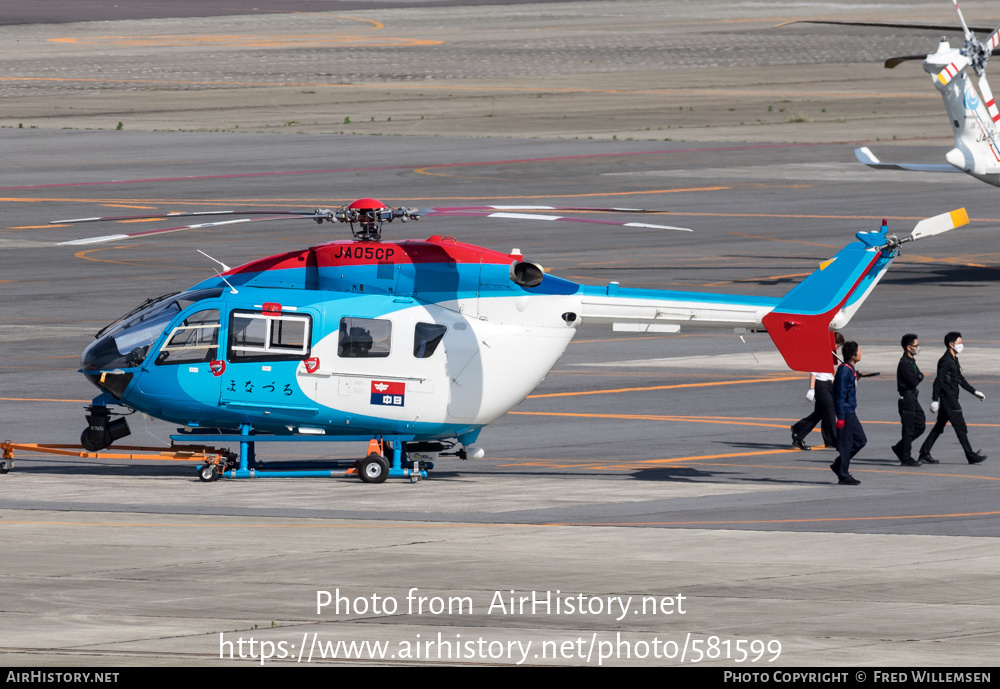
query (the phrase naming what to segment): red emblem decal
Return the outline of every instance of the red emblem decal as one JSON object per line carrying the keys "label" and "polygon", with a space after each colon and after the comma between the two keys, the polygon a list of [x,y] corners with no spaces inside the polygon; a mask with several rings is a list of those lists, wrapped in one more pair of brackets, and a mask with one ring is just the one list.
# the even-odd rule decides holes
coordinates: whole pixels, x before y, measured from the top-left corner
{"label": "red emblem decal", "polygon": [[371,384],[371,398],[370,403],[374,405],[395,406],[402,407],[405,403],[405,382],[378,381],[374,379]]}
{"label": "red emblem decal", "polygon": [[320,361],[318,357],[310,357],[304,361],[305,368],[307,373],[315,373],[320,367]]}
{"label": "red emblem decal", "polygon": [[221,360],[212,360],[210,363],[210,368],[214,376],[217,377],[221,376],[226,370],[226,365],[225,361]]}

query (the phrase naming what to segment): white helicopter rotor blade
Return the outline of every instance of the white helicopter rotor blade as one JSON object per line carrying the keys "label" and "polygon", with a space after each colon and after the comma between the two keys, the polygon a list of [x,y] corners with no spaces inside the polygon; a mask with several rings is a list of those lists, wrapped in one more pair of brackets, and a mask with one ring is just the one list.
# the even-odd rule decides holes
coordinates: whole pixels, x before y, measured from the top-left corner
{"label": "white helicopter rotor blade", "polygon": [[423,208],[418,211],[421,215],[435,214],[451,214],[468,211],[530,211],[534,210],[555,211],[600,212],[634,213],[645,214],[663,214],[672,212],[667,210],[620,207],[562,207],[538,205],[490,205],[486,206],[467,206]]}
{"label": "white helicopter rotor blade", "polygon": [[1000,28],[998,28],[990,35],[989,39],[985,43],[987,55],[991,55],[1000,45]]}
{"label": "white helicopter rotor blade", "polygon": [[971,64],[971,60],[967,56],[963,56],[943,68],[935,77],[942,85],[946,85]]}
{"label": "white helicopter rotor blade", "polygon": [[91,222],[110,221],[150,220],[183,217],[194,217],[228,215],[263,215],[274,216],[281,215],[305,217],[310,217],[314,216],[314,211],[287,211],[273,210],[257,211],[224,210],[220,211],[180,212],[174,212],[144,215],[91,217],[50,221],[49,224],[74,224]]}
{"label": "white helicopter rotor blade", "polygon": [[247,218],[188,225],[170,228],[148,230],[132,233],[123,233],[105,236],[73,240],[56,244],[60,246],[78,246],[145,237],[155,235],[195,229],[203,229],[227,225],[266,221],[287,220],[287,217],[279,216],[280,217]]}
{"label": "white helicopter rotor blade", "polygon": [[466,217],[478,217],[508,219],[547,221],[558,221],[582,223],[610,225],[625,227],[631,227],[651,229],[661,229],[679,231],[692,232],[693,230],[689,228],[642,223],[609,221],[586,218],[569,217],[501,211],[497,212],[452,211],[438,213],[443,216]]}
{"label": "white helicopter rotor blade", "polygon": [[988,83],[985,73],[979,78],[978,86],[990,117],[994,125],[994,134],[997,123],[1000,122],[1000,109],[997,108],[992,91]]}
{"label": "white helicopter rotor blade", "polygon": [[915,225],[913,230],[905,241],[911,241],[928,237],[940,234],[965,225],[969,223],[969,218],[966,209],[963,207],[950,212],[922,220]]}
{"label": "white helicopter rotor blade", "polygon": [[974,40],[974,36],[969,28],[968,24],[966,22],[958,4],[957,0],[952,0],[955,8],[957,12],[964,31],[966,40]]}

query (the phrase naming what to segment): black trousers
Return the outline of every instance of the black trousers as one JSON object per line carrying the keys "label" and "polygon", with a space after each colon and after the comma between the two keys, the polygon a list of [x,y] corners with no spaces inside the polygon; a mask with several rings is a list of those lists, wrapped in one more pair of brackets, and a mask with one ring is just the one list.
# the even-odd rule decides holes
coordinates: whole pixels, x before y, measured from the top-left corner
{"label": "black trousers", "polygon": [[975,454],[970,445],[967,428],[963,413],[957,400],[953,400],[943,396],[940,401],[940,406],[936,422],[920,449],[920,456],[929,455],[934,444],[938,438],[943,432],[946,425],[950,422],[965,453],[967,459],[973,458]]}
{"label": "black trousers", "polygon": [[816,380],[814,386],[815,394],[814,411],[808,416],[795,423],[791,429],[793,435],[796,440],[803,441],[807,435],[811,432],[817,423],[821,423],[821,429],[824,445],[831,447],[836,446],[836,414],[834,408],[832,392],[832,381],[824,381]]}
{"label": "black trousers", "polygon": [[[919,403],[917,390],[905,392],[898,402],[898,409],[902,427],[901,439],[897,445],[901,456],[905,459],[912,459],[911,450],[913,441],[925,432],[926,426],[925,415]],[[926,454],[922,449],[921,454]]]}

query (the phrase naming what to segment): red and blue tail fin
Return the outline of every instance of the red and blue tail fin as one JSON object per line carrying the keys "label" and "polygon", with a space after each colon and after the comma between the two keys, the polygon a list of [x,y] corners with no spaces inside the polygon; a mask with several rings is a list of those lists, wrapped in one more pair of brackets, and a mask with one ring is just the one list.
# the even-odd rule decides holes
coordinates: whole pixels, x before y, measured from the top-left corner
{"label": "red and blue tail fin", "polygon": [[832,331],[844,328],[898,255],[902,243],[941,233],[968,224],[968,216],[964,208],[919,222],[909,236],[902,239],[890,234],[885,220],[879,231],[856,234],[857,241],[851,243],[830,259],[820,264],[820,268],[793,289],[761,320],[790,369],[807,372],[834,372],[832,352],[835,348]]}

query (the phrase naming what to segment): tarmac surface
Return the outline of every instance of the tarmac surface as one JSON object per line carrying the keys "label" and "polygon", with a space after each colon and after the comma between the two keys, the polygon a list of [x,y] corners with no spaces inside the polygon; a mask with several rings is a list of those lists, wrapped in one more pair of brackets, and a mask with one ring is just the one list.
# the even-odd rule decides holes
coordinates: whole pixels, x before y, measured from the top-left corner
{"label": "tarmac surface", "polygon": [[[782,28],[771,6],[621,2],[374,10],[353,15],[394,35],[443,43],[401,48],[338,46],[343,19],[325,14],[0,26],[24,48],[0,55],[0,257],[0,435],[19,442],[76,442],[94,389],[77,373],[79,354],[96,331],[146,298],[185,288],[214,273],[196,248],[230,265],[341,236],[337,226],[287,223],[260,229],[225,228],[89,247],[56,247],[56,242],[130,227],[47,225],[57,218],[163,210],[332,207],[368,195],[394,205],[524,204],[640,206],[670,210],[661,221],[694,228],[693,234],[448,218],[385,228],[392,238],[444,234],[495,249],[517,248],[555,274],[589,284],[780,296],[861,231],[876,230],[883,217],[902,235],[919,219],[965,205],[970,226],[908,246],[844,333],[865,351],[858,402],[869,443],[852,465],[861,486],[837,486],[828,468],[834,453],[791,449],[788,427],[809,411],[806,376],[786,370],[767,336],[693,330],[655,337],[584,326],[552,373],[521,405],[482,432],[485,460],[441,459],[428,481],[371,486],[355,480],[281,479],[200,483],[191,463],[69,458],[18,453],[14,470],[0,477],[0,539],[6,565],[0,575],[0,665],[198,665],[267,662],[406,664],[723,665],[752,670],[790,666],[994,665],[998,647],[1000,401],[997,190],[963,175],[877,172],[854,161],[856,144],[896,159],[938,163],[950,142],[941,104],[916,64],[902,80],[873,62],[928,42],[892,34],[875,44],[844,28]],[[965,375],[988,399],[964,398],[972,442],[991,458],[968,466],[950,428],[935,446],[936,466],[901,468],[889,449],[899,436],[894,374],[902,333],[920,334],[924,407],[947,330],[963,331]],[[887,3],[863,11],[898,20],[951,20],[949,3]],[[694,61],[692,46],[720,30],[743,49],[717,69]],[[163,447],[173,426],[136,415],[128,443]],[[223,31],[276,39],[273,45],[204,44]],[[782,94],[799,107],[816,102],[815,120],[795,123]],[[318,56],[346,71],[316,88]],[[818,5],[816,13],[857,15],[866,4]],[[989,21],[984,3],[962,5],[970,23]],[[747,84],[731,111],[720,106],[733,82]],[[275,83],[239,70],[255,61],[273,71]],[[267,457],[304,459],[300,446],[277,446]],[[358,457],[364,448],[339,444],[322,456]],[[289,46],[286,37],[309,28],[314,46]],[[533,592],[551,606],[510,607]],[[317,95],[307,116],[288,102]],[[561,96],[538,88],[543,80],[568,87]],[[663,4],[677,11],[668,22],[650,11]],[[336,642],[386,643],[350,651]],[[316,611],[325,591],[342,600]]]}

